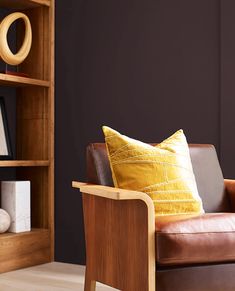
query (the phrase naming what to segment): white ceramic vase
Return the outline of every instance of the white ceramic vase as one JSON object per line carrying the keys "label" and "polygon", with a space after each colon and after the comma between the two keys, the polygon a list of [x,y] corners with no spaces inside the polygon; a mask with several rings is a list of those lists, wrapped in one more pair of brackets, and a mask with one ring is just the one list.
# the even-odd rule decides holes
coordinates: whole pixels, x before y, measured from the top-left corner
{"label": "white ceramic vase", "polygon": [[2,233],[6,232],[9,228],[11,223],[11,219],[9,215],[5,210],[1,209],[0,210],[0,233]]}

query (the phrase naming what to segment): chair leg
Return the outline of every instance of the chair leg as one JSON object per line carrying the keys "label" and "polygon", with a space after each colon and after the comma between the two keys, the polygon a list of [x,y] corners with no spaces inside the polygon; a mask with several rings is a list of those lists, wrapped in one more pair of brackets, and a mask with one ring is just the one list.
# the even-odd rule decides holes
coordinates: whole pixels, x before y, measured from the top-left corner
{"label": "chair leg", "polygon": [[95,291],[96,287],[96,281],[91,279],[91,278],[87,269],[86,268],[85,277],[84,291]]}

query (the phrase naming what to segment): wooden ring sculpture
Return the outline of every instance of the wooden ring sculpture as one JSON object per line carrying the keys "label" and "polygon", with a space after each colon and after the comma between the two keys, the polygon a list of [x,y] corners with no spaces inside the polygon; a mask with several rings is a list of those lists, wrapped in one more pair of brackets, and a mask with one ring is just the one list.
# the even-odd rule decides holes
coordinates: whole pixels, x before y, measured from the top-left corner
{"label": "wooden ring sculpture", "polygon": [[[28,17],[24,14],[19,12],[15,12],[5,17],[0,24],[0,58],[5,62],[10,65],[17,65],[21,63],[25,60],[28,55],[31,48],[32,40],[32,30],[30,22]],[[7,34],[10,27],[12,23],[16,20],[22,18],[23,19],[25,26],[25,35],[23,43],[21,47],[17,53],[13,54],[9,47],[7,39]]]}

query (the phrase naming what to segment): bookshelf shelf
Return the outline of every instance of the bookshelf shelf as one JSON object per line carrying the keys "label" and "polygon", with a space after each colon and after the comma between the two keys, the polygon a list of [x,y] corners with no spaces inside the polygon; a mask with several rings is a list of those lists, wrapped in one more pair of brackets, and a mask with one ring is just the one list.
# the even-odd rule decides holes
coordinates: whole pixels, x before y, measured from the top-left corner
{"label": "bookshelf shelf", "polygon": [[49,161],[47,160],[1,160],[0,163],[0,167],[38,167],[49,166]]}
{"label": "bookshelf shelf", "polygon": [[34,86],[44,87],[48,87],[50,86],[50,82],[48,81],[36,79],[29,78],[17,76],[9,75],[0,73],[0,85],[7,86],[17,87]]}

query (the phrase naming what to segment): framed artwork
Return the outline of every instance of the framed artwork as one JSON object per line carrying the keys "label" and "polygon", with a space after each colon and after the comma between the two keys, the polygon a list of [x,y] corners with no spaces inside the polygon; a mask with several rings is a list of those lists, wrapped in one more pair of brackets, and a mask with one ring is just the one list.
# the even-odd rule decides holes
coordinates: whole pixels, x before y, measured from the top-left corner
{"label": "framed artwork", "polygon": [[7,120],[7,116],[5,106],[4,98],[2,97],[0,97],[0,160],[12,159],[12,151],[10,142],[9,129]]}

